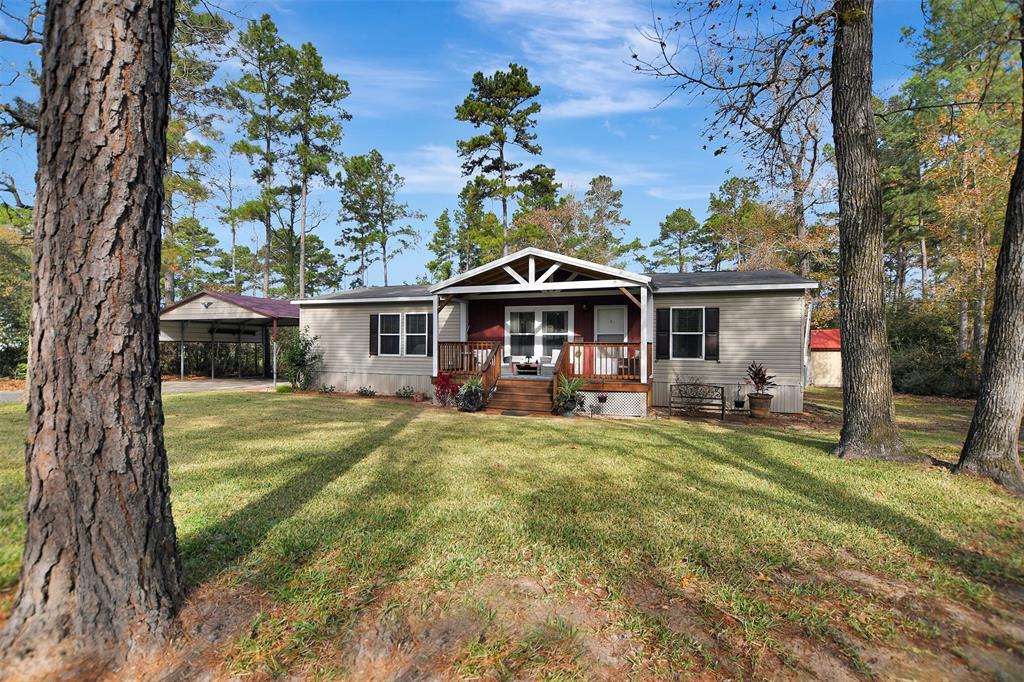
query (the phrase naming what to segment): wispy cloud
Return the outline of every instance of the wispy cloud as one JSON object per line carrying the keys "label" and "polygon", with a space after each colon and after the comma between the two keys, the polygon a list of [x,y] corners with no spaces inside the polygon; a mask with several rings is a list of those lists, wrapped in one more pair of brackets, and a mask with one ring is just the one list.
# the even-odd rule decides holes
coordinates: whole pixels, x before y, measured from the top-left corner
{"label": "wispy cloud", "polygon": [[443,104],[438,94],[440,78],[435,72],[410,68],[406,65],[337,58],[328,61],[326,66],[329,71],[338,74],[349,82],[352,94],[344,103],[346,108],[355,115],[375,117],[400,112],[407,112]]}
{"label": "wispy cloud", "polygon": [[636,27],[647,22],[651,6],[635,0],[606,0],[598,6],[589,1],[552,2],[548,0],[463,0],[463,10],[468,15],[489,22],[509,34],[519,36],[520,50],[538,77],[534,80],[556,87],[554,101],[545,108],[545,116],[555,118],[576,118],[606,116],[653,109],[661,103],[667,90],[636,74],[627,62],[634,51],[645,47]]}
{"label": "wispy cloud", "polygon": [[412,193],[441,194],[452,196],[458,194],[465,182],[461,172],[461,165],[454,147],[432,144],[421,146],[410,152],[390,154],[389,158],[394,162],[400,175],[406,180],[405,191]]}

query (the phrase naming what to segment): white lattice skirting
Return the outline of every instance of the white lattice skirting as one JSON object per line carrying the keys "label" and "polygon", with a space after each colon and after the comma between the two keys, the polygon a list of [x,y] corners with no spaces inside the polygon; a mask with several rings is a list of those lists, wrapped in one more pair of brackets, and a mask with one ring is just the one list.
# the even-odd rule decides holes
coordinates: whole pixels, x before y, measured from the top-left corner
{"label": "white lattice skirting", "polygon": [[583,404],[576,413],[584,415],[624,416],[629,417],[642,417],[647,415],[647,393],[641,392],[606,392],[607,398],[605,403],[599,403],[598,398],[599,392],[591,391],[582,391],[581,394],[584,399]]}

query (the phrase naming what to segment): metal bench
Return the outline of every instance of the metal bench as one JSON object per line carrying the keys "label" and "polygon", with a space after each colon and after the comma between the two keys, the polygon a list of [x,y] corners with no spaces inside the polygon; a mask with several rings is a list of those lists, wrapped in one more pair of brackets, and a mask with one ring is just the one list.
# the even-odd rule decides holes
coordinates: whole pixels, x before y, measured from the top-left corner
{"label": "metal bench", "polygon": [[720,386],[696,383],[678,383],[669,385],[669,414],[670,418],[677,410],[683,412],[711,407],[715,408],[720,414],[720,419],[724,421],[725,409],[724,387]]}

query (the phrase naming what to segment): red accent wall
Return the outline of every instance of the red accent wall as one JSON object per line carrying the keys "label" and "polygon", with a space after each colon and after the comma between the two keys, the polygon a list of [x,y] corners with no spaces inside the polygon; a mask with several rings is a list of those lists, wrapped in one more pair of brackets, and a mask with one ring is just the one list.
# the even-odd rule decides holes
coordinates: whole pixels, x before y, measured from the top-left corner
{"label": "red accent wall", "polygon": [[[594,323],[593,310],[595,305],[625,305],[627,310],[627,342],[640,342],[640,310],[631,300],[621,296],[576,297],[480,299],[468,301],[468,341],[504,341],[504,318],[506,306],[555,305],[574,304],[574,341],[594,341]],[[582,309],[585,302],[586,310]]]}

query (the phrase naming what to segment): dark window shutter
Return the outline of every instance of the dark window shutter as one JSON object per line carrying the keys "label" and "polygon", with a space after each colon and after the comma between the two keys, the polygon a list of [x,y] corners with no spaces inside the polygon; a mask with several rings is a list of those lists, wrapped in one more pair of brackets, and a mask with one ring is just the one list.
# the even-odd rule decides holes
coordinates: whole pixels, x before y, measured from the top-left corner
{"label": "dark window shutter", "polygon": [[433,333],[434,335],[433,322],[434,318],[433,314],[428,313],[426,316],[426,325],[427,335],[426,339],[427,343],[427,356],[430,357],[433,355]]}
{"label": "dark window shutter", "polygon": [[379,314],[370,314],[369,335],[369,356],[377,356],[379,353]]}
{"label": "dark window shutter", "polygon": [[711,361],[719,361],[719,342],[720,338],[719,331],[719,308],[705,308],[705,348],[704,359]]}
{"label": "dark window shutter", "polygon": [[670,309],[666,308],[656,309],[655,359],[670,359]]}

